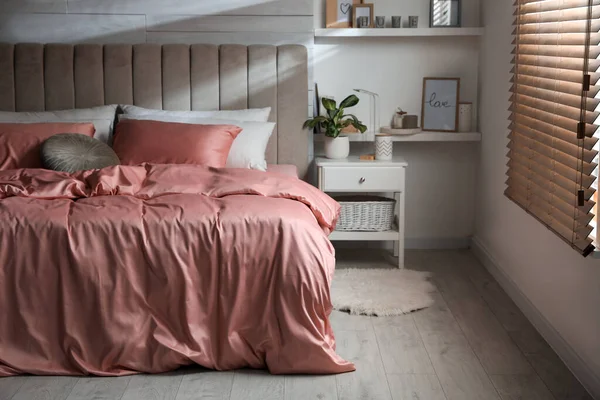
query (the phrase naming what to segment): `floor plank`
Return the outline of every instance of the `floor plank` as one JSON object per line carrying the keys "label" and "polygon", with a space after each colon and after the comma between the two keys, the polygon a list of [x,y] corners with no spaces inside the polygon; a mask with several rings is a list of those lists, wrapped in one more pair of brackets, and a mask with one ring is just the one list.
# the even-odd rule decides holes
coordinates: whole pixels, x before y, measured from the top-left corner
{"label": "floor plank", "polygon": [[62,377],[40,376],[27,377],[26,383],[25,381],[11,400],[66,400],[79,379],[78,377]]}
{"label": "floor plank", "polygon": [[474,351],[482,363],[487,372],[491,374],[525,374],[533,372],[531,366],[525,357],[485,304],[467,297],[459,298],[447,299],[448,306],[455,317]]}
{"label": "floor plank", "polygon": [[456,263],[464,273],[470,279],[478,293],[486,302],[499,321],[507,331],[514,331],[530,324],[526,317],[512,300],[495,280],[491,274],[478,262],[472,254],[469,253],[465,254],[457,254],[455,258]]}
{"label": "floor plank", "polygon": [[412,315],[403,315],[403,316],[373,319],[373,324],[376,336],[385,370],[387,374],[435,374],[433,367],[415,324]]}
{"label": "floor plank", "polygon": [[473,283],[461,267],[464,263],[464,257],[459,253],[455,253],[446,259],[432,263],[431,267],[435,272],[433,280],[474,351],[488,373],[493,374],[525,374],[533,372],[530,364],[500,323],[485,301],[477,291]]}
{"label": "floor plank", "polygon": [[530,374],[528,375],[491,375],[492,380],[502,399],[503,400],[554,400],[554,398],[548,389],[537,374]]}
{"label": "floor plank", "polygon": [[427,348],[445,393],[449,400],[488,400],[498,400],[498,396],[488,376],[477,358],[471,348],[467,346],[436,344],[425,339]]}
{"label": "floor plank", "polygon": [[337,350],[340,355],[346,359],[355,363],[357,370],[351,373],[336,375],[337,391],[339,400],[386,400],[391,399],[390,393],[383,365],[374,331],[341,331],[337,333]]}
{"label": "floor plank", "polygon": [[183,376],[180,372],[176,372],[153,375],[136,375],[131,377],[129,384],[121,400],[174,400],[181,383]]}
{"label": "floor plank", "polygon": [[434,333],[440,337],[445,337],[450,342],[455,342],[468,345],[468,342],[461,328],[448,306],[443,296],[438,291],[431,294],[434,301],[433,305],[426,309],[411,314],[421,338],[425,333],[430,334]]}
{"label": "floor plank", "polygon": [[242,371],[236,371],[234,377],[233,386],[230,399],[233,400],[283,400],[284,396],[285,376],[273,376],[264,371],[258,371],[244,370]]}
{"label": "floor plank", "polygon": [[28,378],[24,376],[18,376],[14,377],[8,377],[0,378],[0,400],[10,400],[14,395],[21,387],[27,380]]}
{"label": "floor plank", "polygon": [[467,274],[479,292],[511,338],[525,355],[531,365],[557,399],[590,399],[591,397],[529,321],[492,276],[470,252],[458,252],[453,255],[456,265]]}
{"label": "floor plank", "polygon": [[526,317],[493,277],[479,262],[471,253],[458,253],[456,256],[456,264],[469,278],[475,287],[478,293],[485,301],[492,312],[506,331],[522,352],[527,353],[538,353],[547,349],[548,345]]}
{"label": "floor plank", "polygon": [[508,333],[519,349],[525,354],[534,354],[552,351],[551,347],[533,326],[525,327],[518,330],[508,332]]}
{"label": "floor plank", "polygon": [[435,374],[395,374],[393,375],[388,375],[388,380],[393,400],[447,400],[441,387],[438,379]]}
{"label": "floor plank", "polygon": [[529,360],[538,374],[557,400],[592,400],[592,398],[555,353],[551,351],[542,353],[526,354]]}
{"label": "floor plank", "polygon": [[182,379],[177,395],[176,400],[194,400],[198,399],[209,400],[229,400],[233,384],[234,376],[234,372],[221,372],[205,370],[199,370],[195,371],[191,370],[186,372]]}
{"label": "floor plank", "polygon": [[469,344],[441,295],[434,293],[435,304],[429,308],[413,315],[426,349],[448,400],[485,400],[489,399],[498,400],[498,395],[487,374]]}
{"label": "floor plank", "polygon": [[420,334],[427,332],[436,332],[440,335],[447,335],[450,337],[462,337],[462,342],[467,343],[466,339],[461,329],[444,299],[440,293],[432,293],[431,295],[434,301],[433,305],[430,307],[412,314],[418,330]]}
{"label": "floor plank", "polygon": [[338,400],[335,376],[330,375],[328,376],[285,376],[285,400]]}
{"label": "floor plank", "polygon": [[364,331],[373,329],[372,324],[372,318],[367,316],[359,316],[351,315],[345,312],[333,311],[330,317],[330,321],[334,330],[334,333],[342,330],[347,331]]}
{"label": "floor plank", "polygon": [[102,378],[98,377],[80,378],[68,397],[67,400],[110,400],[121,399],[130,381],[131,377],[127,376],[128,377],[116,377]]}

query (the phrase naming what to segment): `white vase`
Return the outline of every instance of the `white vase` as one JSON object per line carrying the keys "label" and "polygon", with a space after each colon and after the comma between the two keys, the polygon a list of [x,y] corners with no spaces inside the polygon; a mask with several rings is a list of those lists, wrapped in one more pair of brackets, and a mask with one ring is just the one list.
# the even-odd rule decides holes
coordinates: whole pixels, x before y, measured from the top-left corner
{"label": "white vase", "polygon": [[350,150],[349,138],[346,136],[338,136],[337,138],[325,137],[325,154],[327,158],[332,159],[343,159],[348,157]]}
{"label": "white vase", "polygon": [[397,113],[395,113],[392,120],[392,129],[403,129],[404,125],[403,123],[404,117],[404,115],[401,115]]}
{"label": "white vase", "polygon": [[472,129],[472,112],[473,108],[472,103],[459,103],[459,132],[470,132]]}
{"label": "white vase", "polygon": [[381,161],[388,161],[392,160],[393,156],[393,139],[391,135],[376,135],[375,140],[376,160]]}

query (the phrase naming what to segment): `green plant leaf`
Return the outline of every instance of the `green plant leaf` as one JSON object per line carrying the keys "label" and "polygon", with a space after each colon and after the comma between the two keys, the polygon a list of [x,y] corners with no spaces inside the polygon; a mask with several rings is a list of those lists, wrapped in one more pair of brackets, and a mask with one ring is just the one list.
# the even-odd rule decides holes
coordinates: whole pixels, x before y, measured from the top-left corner
{"label": "green plant leaf", "polygon": [[343,110],[344,112],[343,108],[342,108],[338,109],[338,110],[335,116],[335,117],[338,121],[342,120],[343,116]]}
{"label": "green plant leaf", "polygon": [[331,124],[326,127],[325,136],[331,137],[334,138],[338,137],[340,133],[340,131],[339,127],[333,124]]}
{"label": "green plant leaf", "polygon": [[361,123],[355,115],[351,114],[345,114],[347,115],[343,115],[342,118],[351,118],[354,123],[359,124]]}
{"label": "green plant leaf", "polygon": [[360,121],[358,119],[355,115],[351,114],[348,114],[343,116],[343,118],[350,118],[350,119],[346,121],[351,121],[350,124],[360,131],[362,133],[364,133],[367,129],[367,127]]}
{"label": "green plant leaf", "polygon": [[348,120],[344,120],[341,124],[342,129],[348,127],[348,126],[353,124],[353,121],[350,119],[346,119]]}
{"label": "green plant leaf", "polygon": [[367,126],[364,125],[359,123],[360,124],[352,125],[357,129],[362,133],[365,133],[367,130]]}
{"label": "green plant leaf", "polygon": [[314,129],[318,124],[327,122],[329,118],[322,116],[318,116],[316,117],[308,120],[304,122],[303,129],[307,129],[305,128]]}
{"label": "green plant leaf", "polygon": [[331,110],[335,110],[337,105],[335,101],[331,99],[326,98],[322,98],[322,104],[326,110],[331,111]]}
{"label": "green plant leaf", "polygon": [[349,96],[341,102],[340,107],[341,109],[345,108],[349,108],[355,106],[359,103],[359,98],[355,95],[351,95]]}

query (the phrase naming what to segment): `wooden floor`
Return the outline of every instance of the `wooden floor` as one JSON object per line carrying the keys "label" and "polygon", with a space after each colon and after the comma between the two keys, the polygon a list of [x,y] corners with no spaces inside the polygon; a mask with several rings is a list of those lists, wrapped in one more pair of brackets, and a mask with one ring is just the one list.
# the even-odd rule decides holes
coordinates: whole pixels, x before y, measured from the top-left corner
{"label": "wooden floor", "polygon": [[194,399],[271,400],[335,400],[375,400],[382,399],[405,400],[479,400],[494,399],[499,400],[592,399],[494,280],[468,251],[420,251],[407,253],[407,268],[432,271],[438,291],[435,295],[435,306],[406,316],[383,318],[356,317],[336,312],[332,316],[339,353],[356,364],[357,372],[335,376],[273,376],[261,371],[214,372],[191,368],[157,376],[138,376],[117,378],[23,377],[0,378],[0,400],[111,400],[190,400]]}

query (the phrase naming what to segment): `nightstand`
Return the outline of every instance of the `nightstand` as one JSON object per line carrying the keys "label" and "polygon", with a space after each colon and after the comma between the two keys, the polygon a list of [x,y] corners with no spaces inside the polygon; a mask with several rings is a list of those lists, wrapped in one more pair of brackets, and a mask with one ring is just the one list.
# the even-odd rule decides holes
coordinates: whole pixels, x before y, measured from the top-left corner
{"label": "nightstand", "polygon": [[391,161],[362,161],[357,157],[351,157],[346,159],[334,160],[323,158],[317,158],[316,163],[318,171],[318,186],[320,190],[331,193],[342,192],[350,193],[355,192],[363,193],[368,192],[380,193],[384,192],[389,193],[393,192],[396,204],[397,225],[394,230],[381,232],[345,231],[334,231],[330,237],[330,241],[395,241],[394,256],[398,257],[399,268],[404,268],[405,200],[405,174],[408,163],[402,158],[396,157]]}

